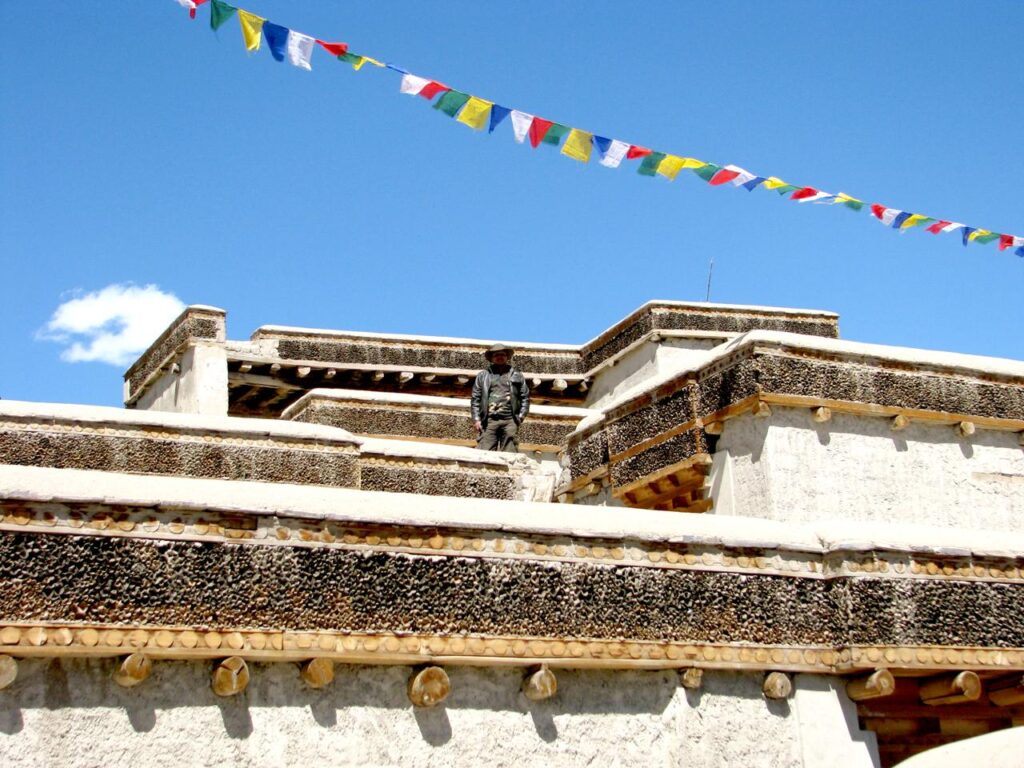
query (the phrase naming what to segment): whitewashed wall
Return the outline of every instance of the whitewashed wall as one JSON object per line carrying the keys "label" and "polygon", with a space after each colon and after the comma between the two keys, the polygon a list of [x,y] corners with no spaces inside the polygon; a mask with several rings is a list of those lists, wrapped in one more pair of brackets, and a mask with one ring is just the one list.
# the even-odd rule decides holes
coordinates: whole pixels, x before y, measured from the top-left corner
{"label": "whitewashed wall", "polygon": [[136,765],[271,766],[541,766],[560,765],[809,768],[873,766],[874,736],[857,731],[853,707],[830,678],[797,676],[795,695],[787,701],[766,701],[760,692],[760,674],[707,673],[702,691],[681,689],[675,671],[611,672],[560,671],[558,697],[545,702],[529,702],[519,691],[521,670],[449,667],[453,690],[444,706],[414,711],[405,695],[409,667],[338,667],[335,682],[319,692],[303,685],[293,664],[251,665],[252,683],[241,696],[221,700],[210,691],[208,664],[185,662],[157,662],[153,676],[135,689],[121,689],[109,679],[114,663],[108,660],[22,661],[17,681],[0,694],[0,764],[6,767]]}

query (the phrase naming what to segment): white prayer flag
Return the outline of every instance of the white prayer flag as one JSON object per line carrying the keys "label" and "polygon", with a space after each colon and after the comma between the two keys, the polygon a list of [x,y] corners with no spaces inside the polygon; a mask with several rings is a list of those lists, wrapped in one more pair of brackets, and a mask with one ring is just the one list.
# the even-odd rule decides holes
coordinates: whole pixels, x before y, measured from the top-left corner
{"label": "white prayer flag", "polygon": [[409,74],[405,74],[402,78],[400,88],[400,92],[404,94],[414,95],[418,95],[423,88],[431,81],[428,79]]}
{"label": "white prayer flag", "polygon": [[600,161],[601,165],[612,168],[617,168],[628,152],[630,145],[619,140],[612,140],[608,149]]}
{"label": "white prayer flag", "polygon": [[311,70],[311,58],[315,40],[313,37],[297,32],[293,30],[289,30],[286,44],[288,60],[293,65],[307,70]]}
{"label": "white prayer flag", "polygon": [[523,143],[529,131],[530,126],[535,116],[516,110],[511,111],[511,117],[515,138],[518,143]]}

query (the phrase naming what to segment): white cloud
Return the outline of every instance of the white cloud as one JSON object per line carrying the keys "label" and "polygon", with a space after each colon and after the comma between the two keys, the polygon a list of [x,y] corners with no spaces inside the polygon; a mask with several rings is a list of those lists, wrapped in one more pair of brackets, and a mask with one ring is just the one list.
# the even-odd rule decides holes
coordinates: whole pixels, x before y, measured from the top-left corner
{"label": "white cloud", "polygon": [[58,306],[48,323],[37,333],[37,338],[57,342],[65,345],[60,358],[67,362],[104,362],[121,367],[133,362],[140,352],[144,351],[186,306],[175,296],[162,291],[155,285],[137,286],[130,284],[112,284],[98,291],[83,294],[79,291],[74,292],[74,297]]}

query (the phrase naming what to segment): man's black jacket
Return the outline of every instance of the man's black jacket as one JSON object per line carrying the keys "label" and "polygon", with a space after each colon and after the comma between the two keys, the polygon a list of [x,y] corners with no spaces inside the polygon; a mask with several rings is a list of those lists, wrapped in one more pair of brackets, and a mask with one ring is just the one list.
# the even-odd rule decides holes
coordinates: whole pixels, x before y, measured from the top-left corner
{"label": "man's black jacket", "polygon": [[[488,418],[487,406],[489,392],[492,381],[500,376],[489,368],[480,371],[477,375],[473,386],[471,398],[471,415],[474,422],[479,421],[485,428]],[[518,425],[526,416],[529,409],[529,390],[522,372],[513,367],[509,371],[509,382],[511,391],[513,419]]]}

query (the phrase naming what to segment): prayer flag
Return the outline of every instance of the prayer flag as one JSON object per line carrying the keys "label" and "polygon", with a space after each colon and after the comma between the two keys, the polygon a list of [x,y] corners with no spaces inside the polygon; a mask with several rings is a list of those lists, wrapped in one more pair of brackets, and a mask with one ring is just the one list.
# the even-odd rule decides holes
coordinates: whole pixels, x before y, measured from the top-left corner
{"label": "prayer flag", "polygon": [[631,160],[640,158],[651,154],[652,150],[635,145],[630,145],[626,154],[626,158]]}
{"label": "prayer flag", "polygon": [[538,147],[547,132],[553,125],[553,121],[549,121],[538,117],[534,117],[530,125],[529,132],[529,136],[531,144],[534,148]]}
{"label": "prayer flag", "polygon": [[270,22],[265,22],[262,30],[272,57],[279,62],[283,62],[284,60],[289,30],[286,28]]}
{"label": "prayer flag", "polygon": [[194,19],[196,16],[196,8],[208,0],[177,0],[178,3],[184,8],[188,9],[190,18]]}
{"label": "prayer flag", "polygon": [[1023,246],[1015,250],[1015,254],[1019,257],[1020,257],[1024,258],[1024,246]]}
{"label": "prayer flag", "polygon": [[360,71],[363,66],[368,63],[378,67],[385,67],[383,63],[373,58],[366,56],[350,53],[346,53],[339,56],[338,58],[351,64],[355,71]]}
{"label": "prayer flag", "polygon": [[786,186],[790,186],[780,179],[776,177],[768,177],[763,183],[766,189],[777,189]]}
{"label": "prayer flag", "polygon": [[592,149],[593,134],[574,128],[569,133],[568,137],[562,148],[561,153],[567,156],[584,163],[589,161]]}
{"label": "prayer flag", "polygon": [[261,29],[266,19],[239,8],[238,15],[245,46],[248,51],[257,51],[260,46],[261,34]]}
{"label": "prayer flag", "polygon": [[436,81],[431,81],[424,86],[418,95],[427,99],[428,100],[432,100],[438,93],[442,93],[451,90],[450,88]]}
{"label": "prayer flag", "polygon": [[759,186],[768,180],[764,177],[757,176],[752,179],[748,181],[743,183],[742,185],[747,191],[752,191]]}
{"label": "prayer flag", "polygon": [[434,109],[440,110],[451,117],[454,117],[470,98],[469,94],[460,92],[453,90],[448,90],[443,95],[434,105]]}
{"label": "prayer flag", "polygon": [[801,202],[811,202],[820,200],[826,197],[830,197],[829,193],[820,191],[812,187],[803,187],[794,192],[790,199]]}
{"label": "prayer flag", "polygon": [[864,204],[863,201],[848,195],[842,192],[838,192],[836,195],[836,203],[842,204],[851,209],[857,211],[861,210]]}
{"label": "prayer flag", "polygon": [[736,174],[729,179],[734,186],[744,186],[758,177],[754,174],[738,166],[732,165],[726,165],[715,177],[727,172]]}
{"label": "prayer flag", "polygon": [[999,244],[998,246],[1000,251],[1006,250],[1012,246],[1014,238],[1010,235],[1002,234],[999,239]]}
{"label": "prayer flag", "polygon": [[905,221],[909,220],[912,214],[908,212],[901,212],[896,213],[898,214],[894,218],[891,226],[895,229],[902,229],[903,225]]}
{"label": "prayer flag", "polygon": [[891,226],[898,215],[902,212],[897,209],[888,208],[874,203],[871,207],[872,213],[884,224],[887,226]]}
{"label": "prayer flag", "polygon": [[962,226],[962,244],[966,247],[968,243],[976,229],[968,226]]}
{"label": "prayer flag", "polygon": [[291,30],[290,29],[286,46],[288,59],[291,64],[306,70],[311,70],[311,61],[314,39],[310,36]]}
{"label": "prayer flag", "polygon": [[488,132],[493,133],[496,127],[511,113],[510,109],[496,104],[491,107],[490,120]]}
{"label": "prayer flag", "polygon": [[901,223],[901,229],[905,230],[932,220],[930,217],[918,214],[912,214]]}
{"label": "prayer flag", "polygon": [[675,180],[680,170],[688,168],[693,169],[704,166],[704,162],[691,158],[684,158],[668,154],[657,167],[657,172],[670,180]]}
{"label": "prayer flag", "polygon": [[935,234],[952,232],[964,226],[960,223],[940,220],[928,227],[926,231]]}
{"label": "prayer flag", "polygon": [[570,130],[568,126],[563,125],[556,123],[552,123],[552,124],[545,134],[543,139],[543,143],[550,144],[556,146],[560,143],[561,140]]}
{"label": "prayer flag", "polygon": [[348,50],[348,43],[334,43],[316,39],[316,43],[322,47],[332,55],[336,57],[340,57],[346,54]]}
{"label": "prayer flag", "polygon": [[644,157],[638,169],[639,174],[647,176],[655,176],[659,165],[666,157],[665,153],[649,151]]}
{"label": "prayer flag", "polygon": [[622,141],[609,139],[603,137],[595,136],[594,143],[597,148],[600,155],[600,164],[606,167],[617,168],[627,153],[630,145]]}
{"label": "prayer flag", "polygon": [[999,237],[998,233],[983,229],[978,229],[973,233],[972,233],[969,239],[981,244],[986,244],[991,242]]}
{"label": "prayer flag", "polygon": [[534,116],[517,110],[511,110],[511,117],[515,139],[519,143],[523,143],[530,130]]}
{"label": "prayer flag", "polygon": [[211,28],[216,31],[221,26],[235,13],[237,9],[222,0],[211,0],[210,19]]}
{"label": "prayer flag", "polygon": [[702,163],[698,166],[692,168],[693,172],[709,183],[716,173],[720,170],[721,166],[711,163]]}
{"label": "prayer flag", "polygon": [[482,130],[487,123],[492,103],[474,96],[471,96],[456,120],[467,125],[475,130]]}
{"label": "prayer flag", "polygon": [[423,88],[432,81],[424,78],[410,74],[404,74],[401,80],[400,87],[400,93],[411,95],[419,95]]}
{"label": "prayer flag", "polygon": [[[733,167],[727,166],[717,172],[708,183],[714,186],[718,186],[730,182],[734,182],[740,175],[740,170],[734,170]],[[753,176],[748,174],[748,180]]]}

